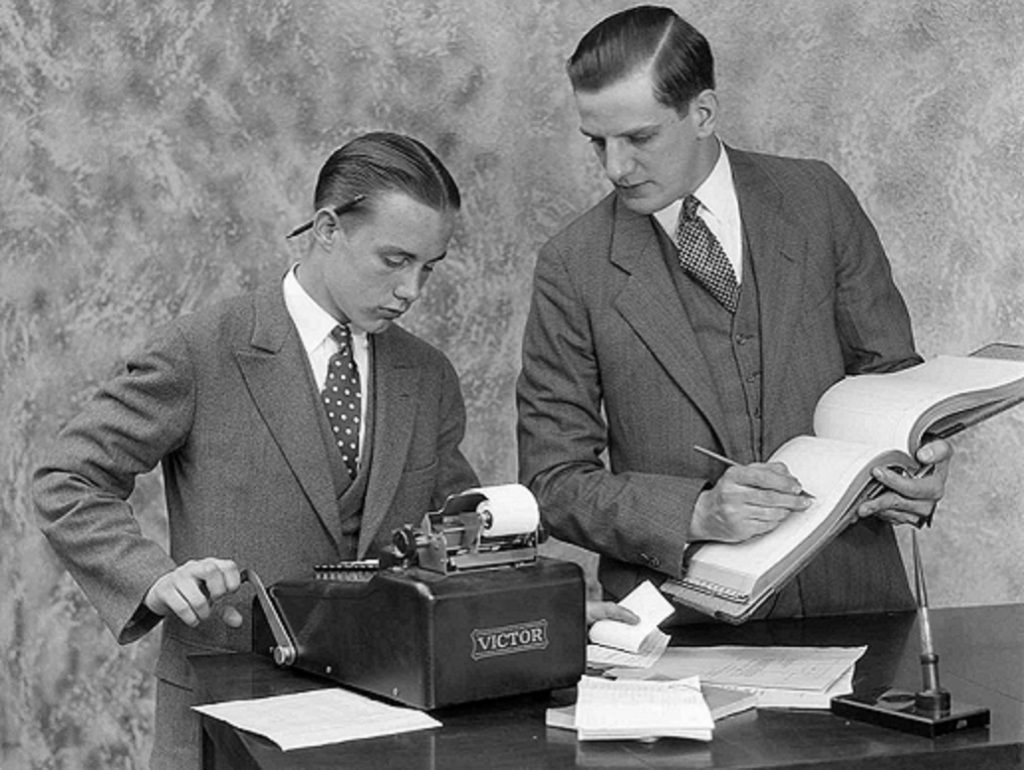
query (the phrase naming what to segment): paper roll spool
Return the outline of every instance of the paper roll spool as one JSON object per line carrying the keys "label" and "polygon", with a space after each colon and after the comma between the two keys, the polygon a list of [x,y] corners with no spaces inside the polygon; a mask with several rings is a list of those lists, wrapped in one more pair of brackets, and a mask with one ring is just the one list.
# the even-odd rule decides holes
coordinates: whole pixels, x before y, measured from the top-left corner
{"label": "paper roll spool", "polygon": [[533,495],[525,486],[518,484],[507,484],[489,487],[483,487],[476,490],[488,498],[477,505],[477,512],[490,515],[490,523],[482,533],[487,537],[500,537],[532,532],[536,530],[539,524],[539,511],[537,503]]}

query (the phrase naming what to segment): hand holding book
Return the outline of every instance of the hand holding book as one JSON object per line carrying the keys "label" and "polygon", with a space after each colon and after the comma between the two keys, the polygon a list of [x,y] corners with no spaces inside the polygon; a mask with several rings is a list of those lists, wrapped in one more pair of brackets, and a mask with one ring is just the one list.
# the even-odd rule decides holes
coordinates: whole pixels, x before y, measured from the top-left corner
{"label": "hand holding book", "polygon": [[[769,463],[780,463],[817,498],[804,512],[786,515],[768,532],[738,542],[696,542],[687,552],[682,580],[667,580],[660,588],[679,602],[732,622],[742,622],[852,521],[870,514],[896,520],[928,516],[944,489],[951,449],[946,439],[1024,401],[1024,356],[941,356],[914,367],[893,373],[853,375],[833,385],[818,401],[814,416],[814,434],[793,437],[774,452]],[[730,467],[724,475],[736,475],[745,468]]]}
{"label": "hand holding book", "polygon": [[914,458],[922,465],[915,471],[910,471],[900,466],[891,467],[879,466],[872,470],[872,475],[885,489],[861,503],[857,510],[858,517],[878,516],[894,524],[911,524],[919,528],[926,524],[930,526],[936,504],[944,494],[949,464],[953,451],[949,443],[941,439],[935,439],[919,448]]}

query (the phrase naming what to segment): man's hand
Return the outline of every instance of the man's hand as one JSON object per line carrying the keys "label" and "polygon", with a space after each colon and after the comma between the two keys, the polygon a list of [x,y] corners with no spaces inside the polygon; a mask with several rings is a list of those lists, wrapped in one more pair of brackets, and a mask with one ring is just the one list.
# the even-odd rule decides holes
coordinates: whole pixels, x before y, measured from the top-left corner
{"label": "man's hand", "polygon": [[[214,558],[206,558],[198,560],[191,560],[159,578],[148,591],[143,601],[148,609],[160,616],[174,614],[183,622],[192,627],[209,618],[217,600],[237,590],[240,584],[240,570],[233,561]],[[221,618],[229,627],[238,628],[242,623],[242,616],[233,606],[225,605],[220,612]]]}
{"label": "man's hand", "polygon": [[712,488],[703,492],[698,498],[691,521],[688,536],[691,541],[703,540],[726,542],[740,542],[773,530],[791,513],[802,511],[812,505],[813,499],[801,495],[802,488],[798,480],[791,475],[783,463],[756,463],[729,467]]}
{"label": "man's hand", "polygon": [[586,603],[586,622],[588,627],[599,620],[611,620],[623,622],[633,626],[639,623],[639,617],[629,610],[615,603],[606,601],[588,601]]}
{"label": "man's hand", "polygon": [[917,452],[916,459],[922,465],[923,473],[915,478],[884,467],[873,468],[873,477],[889,489],[872,499],[864,502],[857,508],[858,517],[877,516],[894,524],[916,524],[920,518],[930,516],[938,500],[943,496],[950,462],[953,452],[952,447],[945,440],[935,440],[921,447]]}

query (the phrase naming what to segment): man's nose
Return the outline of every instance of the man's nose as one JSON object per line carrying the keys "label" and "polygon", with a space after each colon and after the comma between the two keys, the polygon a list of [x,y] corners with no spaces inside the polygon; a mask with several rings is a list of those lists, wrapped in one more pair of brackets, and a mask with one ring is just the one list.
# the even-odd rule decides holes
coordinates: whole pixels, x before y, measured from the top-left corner
{"label": "man's nose", "polygon": [[631,150],[623,141],[610,141],[606,144],[604,164],[607,177],[614,183],[620,183],[631,173],[634,167],[634,163]]}
{"label": "man's nose", "polygon": [[420,269],[408,270],[400,282],[395,286],[394,293],[396,297],[410,304],[416,301],[420,294],[427,275]]}

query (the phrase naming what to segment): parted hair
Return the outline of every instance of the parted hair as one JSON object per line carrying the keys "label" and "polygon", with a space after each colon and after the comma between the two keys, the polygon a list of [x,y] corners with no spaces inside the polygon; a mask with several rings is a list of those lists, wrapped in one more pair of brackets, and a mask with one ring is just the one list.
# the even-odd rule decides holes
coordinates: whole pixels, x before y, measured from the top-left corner
{"label": "parted hair", "polygon": [[567,72],[574,91],[595,92],[650,66],[654,95],[660,103],[684,115],[692,99],[704,90],[715,88],[713,56],[708,41],[700,32],[669,8],[649,5],[641,5],[619,12],[604,19],[585,34],[567,62]]}
{"label": "parted hair", "polygon": [[372,207],[372,201],[382,194],[392,192],[402,193],[422,204],[442,212],[457,211],[461,206],[461,197],[457,185],[448,170],[432,151],[419,141],[408,136],[391,132],[377,131],[362,135],[350,141],[333,152],[321,168],[316,185],[314,205],[316,209],[341,206],[361,195],[365,201],[355,210]]}

